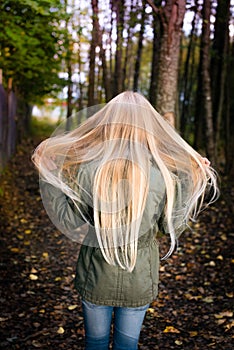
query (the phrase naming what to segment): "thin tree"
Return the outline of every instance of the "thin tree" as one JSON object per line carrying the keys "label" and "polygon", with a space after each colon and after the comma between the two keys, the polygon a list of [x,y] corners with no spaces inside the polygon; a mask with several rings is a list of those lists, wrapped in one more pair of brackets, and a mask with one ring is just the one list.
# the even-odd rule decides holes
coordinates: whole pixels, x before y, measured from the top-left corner
{"label": "thin tree", "polygon": [[96,52],[96,48],[98,44],[98,34],[97,30],[98,24],[98,0],[91,0],[92,10],[92,36],[90,45],[89,58],[89,70],[88,83],[89,81],[88,90],[88,107],[96,104],[95,93],[95,70]]}
{"label": "thin tree", "polygon": [[229,28],[230,6],[230,0],[218,0],[215,25],[214,38],[212,48],[211,72],[212,76],[211,84],[212,88],[212,96],[213,114],[214,120],[215,142],[215,151],[216,157],[218,154],[218,149],[220,145],[221,131],[221,127],[223,123],[224,117],[224,112],[225,108],[224,103],[226,90],[225,88],[226,84],[227,70],[227,57],[229,42]]}
{"label": "thin tree", "polygon": [[137,91],[138,87],[139,76],[140,72],[141,59],[142,55],[143,43],[145,28],[146,11],[145,13],[146,4],[145,0],[143,0],[142,3],[142,10],[141,14],[140,29],[139,34],[137,51],[135,63],[134,77],[133,86],[133,90],[136,91]]}
{"label": "thin tree", "polygon": [[114,0],[116,1],[112,1],[112,5],[115,10],[116,14],[116,26],[117,36],[116,43],[115,62],[115,66],[113,84],[113,96],[119,94],[122,90],[123,73],[122,66],[123,43],[124,18],[125,0]]}
{"label": "thin tree", "polygon": [[149,99],[150,103],[154,106],[156,106],[156,93],[158,77],[159,61],[159,55],[161,42],[162,30],[162,23],[160,19],[159,12],[159,7],[161,6],[162,0],[154,0],[154,5],[156,10],[153,11],[153,50],[152,54],[151,73],[150,81],[149,94]]}
{"label": "thin tree", "polygon": [[106,55],[106,51],[104,48],[103,43],[103,39],[102,31],[100,27],[98,20],[97,23],[97,29],[96,29],[98,33],[98,44],[100,48],[100,57],[102,64],[102,69],[103,75],[102,73],[102,78],[105,94],[105,100],[108,101],[110,100],[112,96],[111,93],[111,76],[110,76],[107,64]]}
{"label": "thin tree", "polygon": [[172,112],[175,116],[178,96],[177,94],[178,90],[178,75],[179,65],[180,43],[183,22],[185,11],[185,0],[167,0],[161,11],[160,12],[151,0],[146,0],[152,7],[155,12],[160,14],[163,30],[161,42],[159,62],[159,69],[156,102],[156,107],[162,115],[168,112]]}
{"label": "thin tree", "polygon": [[133,55],[131,54],[132,50],[133,43],[132,38],[133,32],[133,28],[135,24],[136,21],[134,9],[134,2],[135,1],[131,0],[131,4],[129,13],[129,17],[127,23],[127,36],[126,43],[125,54],[123,62],[123,67],[122,88],[123,92],[130,84],[129,80],[130,80],[131,73],[131,69],[132,59]]}
{"label": "thin tree", "polygon": [[225,124],[224,131],[225,135],[224,139],[225,147],[225,157],[226,161],[225,168],[225,172],[232,181],[234,177],[234,136],[233,138],[234,132],[234,120],[233,116],[234,110],[234,101],[233,97],[234,85],[234,43],[232,42],[229,46],[228,54],[227,59],[227,73],[228,71],[227,79],[227,83],[225,87],[226,88],[225,113]]}
{"label": "thin tree", "polygon": [[210,160],[214,163],[215,149],[214,139],[213,116],[212,102],[211,89],[210,66],[210,48],[211,44],[210,35],[210,28],[211,6],[211,0],[204,0],[202,13],[203,15],[202,33],[201,40],[201,68],[202,88],[202,92],[204,111],[205,121],[206,129],[205,127],[206,144],[206,148],[207,154]]}
{"label": "thin tree", "polygon": [[[191,31],[188,40],[189,40],[188,45],[186,57],[184,66],[184,70],[181,83],[182,87],[181,90],[183,97],[181,105],[180,126],[180,131],[183,136],[185,136],[187,116],[188,116],[190,107],[191,105],[192,83],[194,83],[193,79],[194,63],[194,50],[196,38],[197,22],[198,5],[196,0],[194,7],[194,15],[191,26]],[[191,61],[192,58],[192,63]]]}

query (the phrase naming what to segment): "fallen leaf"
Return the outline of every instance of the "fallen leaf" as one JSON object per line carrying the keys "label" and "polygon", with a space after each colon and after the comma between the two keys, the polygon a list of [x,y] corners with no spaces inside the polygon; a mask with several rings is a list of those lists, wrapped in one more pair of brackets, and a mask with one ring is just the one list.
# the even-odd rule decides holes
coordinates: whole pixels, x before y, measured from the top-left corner
{"label": "fallen leaf", "polygon": [[216,322],[216,324],[221,325],[225,323],[226,321],[226,319],[222,318],[223,319],[218,319]]}
{"label": "fallen leaf", "polygon": [[234,321],[232,321],[232,322],[226,325],[225,327],[225,329],[226,327],[225,332],[228,331],[233,327],[234,327]]}
{"label": "fallen leaf", "polygon": [[10,248],[11,252],[17,253],[21,250],[19,248],[13,247],[14,248]]}
{"label": "fallen leaf", "polygon": [[48,252],[43,252],[42,256],[44,259],[48,259],[49,255]]}
{"label": "fallen leaf", "polygon": [[33,339],[32,344],[35,348],[41,348],[43,345],[39,342],[35,340],[34,341]]}
{"label": "fallen leaf", "polygon": [[220,319],[218,318],[229,317],[233,317],[233,312],[231,311],[225,311],[223,312],[218,313],[220,314],[215,314],[214,317]]}
{"label": "fallen leaf", "polygon": [[31,269],[31,274],[35,274],[39,272],[34,268]]}
{"label": "fallen leaf", "polygon": [[61,281],[61,277],[57,277],[53,280],[57,281]]}
{"label": "fallen leaf", "polygon": [[167,326],[164,330],[163,332],[166,333],[180,333],[180,331],[174,327],[172,326]]}
{"label": "fallen leaf", "polygon": [[181,344],[182,346],[183,342],[179,340],[175,340],[175,344],[180,346]]}
{"label": "fallen leaf", "polygon": [[38,278],[38,276],[34,274],[31,273],[29,276],[30,279],[33,280],[37,280]]}
{"label": "fallen leaf", "polygon": [[76,304],[74,305],[72,305],[68,306],[68,310],[73,310],[77,308],[79,306]]}
{"label": "fallen leaf", "polygon": [[209,296],[207,297],[202,299],[203,302],[210,303],[214,302],[214,301],[213,297]]}
{"label": "fallen leaf", "polygon": [[190,332],[189,331],[190,337],[194,337],[198,335],[198,332],[196,331],[191,331]]}
{"label": "fallen leaf", "polygon": [[219,260],[223,260],[223,256],[222,255],[218,255],[217,258]]}
{"label": "fallen leaf", "polygon": [[59,327],[57,331],[58,334],[63,334],[65,331],[63,327]]}

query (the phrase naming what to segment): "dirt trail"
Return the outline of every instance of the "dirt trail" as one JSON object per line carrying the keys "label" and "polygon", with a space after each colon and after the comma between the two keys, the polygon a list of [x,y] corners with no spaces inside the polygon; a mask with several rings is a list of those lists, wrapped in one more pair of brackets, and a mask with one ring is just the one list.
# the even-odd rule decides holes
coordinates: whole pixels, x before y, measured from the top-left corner
{"label": "dirt trail", "polygon": [[[57,231],[51,223],[44,210],[40,197],[38,186],[38,177],[30,161],[30,156],[35,144],[29,140],[19,147],[16,155],[0,178],[0,263],[1,283],[0,306],[0,348],[9,350],[14,349],[26,350],[41,349],[64,349],[69,350],[84,349],[84,332],[80,301],[73,285],[74,274],[79,247]],[[170,259],[162,263],[160,290],[158,300],[153,303],[146,316],[140,340],[140,349],[156,349],[165,350],[170,349],[197,350],[218,349],[231,350],[233,346],[234,319],[233,314],[233,215],[222,197],[213,207],[203,213],[191,232],[185,232],[180,241],[180,248]],[[229,198],[234,198],[233,189],[228,188]]]}

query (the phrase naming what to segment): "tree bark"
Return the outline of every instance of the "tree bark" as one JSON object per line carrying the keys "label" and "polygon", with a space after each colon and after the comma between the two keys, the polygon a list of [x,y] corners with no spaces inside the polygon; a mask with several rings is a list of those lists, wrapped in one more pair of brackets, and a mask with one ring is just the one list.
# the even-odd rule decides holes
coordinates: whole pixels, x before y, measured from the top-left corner
{"label": "tree bark", "polygon": [[89,57],[89,75],[88,82],[89,80],[88,93],[88,107],[95,105],[97,101],[96,102],[95,93],[95,68],[96,52],[96,48],[98,44],[98,34],[96,28],[97,30],[98,24],[98,0],[91,0],[92,9],[93,13],[92,18],[92,26],[93,24],[92,33],[92,37],[90,46]]}
{"label": "tree bark", "polygon": [[111,93],[111,81],[108,69],[106,58],[106,52],[104,48],[103,47],[102,36],[102,32],[100,27],[99,22],[97,22],[98,28],[97,27],[98,35],[98,42],[100,49],[100,56],[102,63],[103,79],[103,83],[105,94],[105,100],[108,101],[110,100],[112,96]]}
{"label": "tree bark", "polygon": [[117,35],[116,44],[115,63],[115,67],[113,85],[113,96],[115,96],[121,92],[122,92],[123,82],[122,60],[123,44],[123,40],[124,18],[124,14],[125,0],[117,0],[112,2],[116,12],[116,19]]}
{"label": "tree bark", "polygon": [[214,121],[215,141],[215,154],[218,155],[218,150],[220,146],[221,130],[222,123],[224,115],[224,102],[226,90],[225,87],[226,83],[227,69],[227,56],[229,41],[229,28],[230,6],[230,0],[218,0],[218,4],[217,8],[215,26],[214,37],[212,49],[211,71],[212,73],[212,94],[213,116]]}
{"label": "tree bark", "polygon": [[162,10],[161,17],[163,32],[160,51],[159,66],[158,84],[157,88],[156,105],[157,110],[162,114],[169,112],[176,113],[178,82],[179,57],[180,49],[181,32],[185,11],[185,0],[167,0]]}
{"label": "tree bark", "polygon": [[2,171],[5,166],[7,159],[6,160],[7,150],[7,96],[2,84],[2,70],[0,70],[1,75],[0,78],[0,172]]}
{"label": "tree bark", "polygon": [[215,148],[214,141],[213,118],[212,102],[211,91],[210,66],[210,27],[211,5],[211,0],[204,0],[203,7],[203,22],[202,26],[201,49],[201,70],[203,83],[202,84],[202,91],[204,107],[206,126],[206,130],[205,134],[206,140],[206,148],[207,154],[212,163],[214,163],[214,154]]}
{"label": "tree bark", "polygon": [[12,80],[10,77],[8,84],[7,105],[7,117],[8,121],[7,130],[7,159],[9,159],[10,158],[12,154],[14,154],[16,146],[16,123],[15,121],[16,117],[16,113],[17,103],[16,96],[12,88]]}
{"label": "tree bark", "polygon": [[145,28],[145,21],[146,15],[145,11],[146,3],[144,0],[143,1],[142,15],[140,25],[141,25],[139,34],[138,43],[137,53],[136,57],[134,74],[133,89],[135,91],[139,90],[138,89],[138,84],[140,72],[141,59],[142,55],[143,43]]}
{"label": "tree bark", "polygon": [[234,136],[233,138],[234,132],[234,120],[233,116],[234,112],[234,103],[231,92],[233,93],[234,89],[234,78],[233,80],[234,73],[234,69],[233,65],[234,59],[234,43],[231,43],[229,49],[227,63],[227,70],[229,73],[227,76],[226,93],[225,116],[225,154],[225,172],[233,182],[234,174]]}
{"label": "tree bark", "polygon": [[192,22],[192,27],[191,32],[189,36],[189,41],[186,58],[185,62],[184,73],[182,79],[182,90],[183,96],[181,110],[180,123],[180,127],[179,127],[181,134],[184,138],[185,135],[187,118],[189,111],[191,95],[191,83],[193,67],[191,63],[191,57],[193,52],[195,37],[194,35],[195,33],[197,21],[197,12],[198,8],[196,0],[194,11],[194,16]]}
{"label": "tree bark", "polygon": [[127,41],[126,45],[125,54],[123,65],[123,69],[122,88],[123,92],[129,85],[129,75],[131,64],[132,59],[133,55],[131,54],[132,48],[132,31],[133,27],[135,24],[135,20],[133,21],[132,17],[134,13],[134,7],[133,0],[131,0],[131,4],[128,22],[127,35]]}
{"label": "tree bark", "polygon": [[73,91],[72,84],[72,68],[70,55],[68,52],[68,56],[66,61],[68,77],[67,94],[67,103],[66,122],[66,130],[70,130],[71,125],[71,121],[70,116],[71,118],[73,108],[72,101],[72,95]]}
{"label": "tree bark", "polygon": [[[158,79],[159,59],[159,55],[161,43],[162,29],[162,23],[159,16],[158,12],[153,11],[153,50],[152,57],[151,70],[151,74],[149,92],[149,100],[151,104],[155,107],[156,105],[156,101],[157,85]],[[158,9],[158,6],[161,6],[162,0],[155,0],[154,4]]]}

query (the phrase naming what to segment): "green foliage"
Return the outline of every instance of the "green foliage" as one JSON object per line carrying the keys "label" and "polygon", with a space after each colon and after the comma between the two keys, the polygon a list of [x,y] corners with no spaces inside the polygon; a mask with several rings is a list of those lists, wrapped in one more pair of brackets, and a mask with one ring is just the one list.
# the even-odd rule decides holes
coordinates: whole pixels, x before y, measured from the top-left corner
{"label": "green foliage", "polygon": [[1,0],[0,5],[1,18],[0,27],[0,66],[3,70],[3,75],[6,82],[8,78],[12,77],[17,90],[27,102],[36,102],[46,94],[55,89],[61,89],[62,80],[58,78],[58,73],[60,69],[62,57],[65,49],[64,44],[66,36],[66,32],[59,24],[67,18],[64,9],[61,4],[60,0],[11,0],[13,1]]}
{"label": "green foliage", "polygon": [[50,119],[45,117],[46,118],[40,118],[33,117],[30,124],[30,135],[35,136],[36,136],[43,139],[49,137],[53,132],[57,126],[57,124]]}

